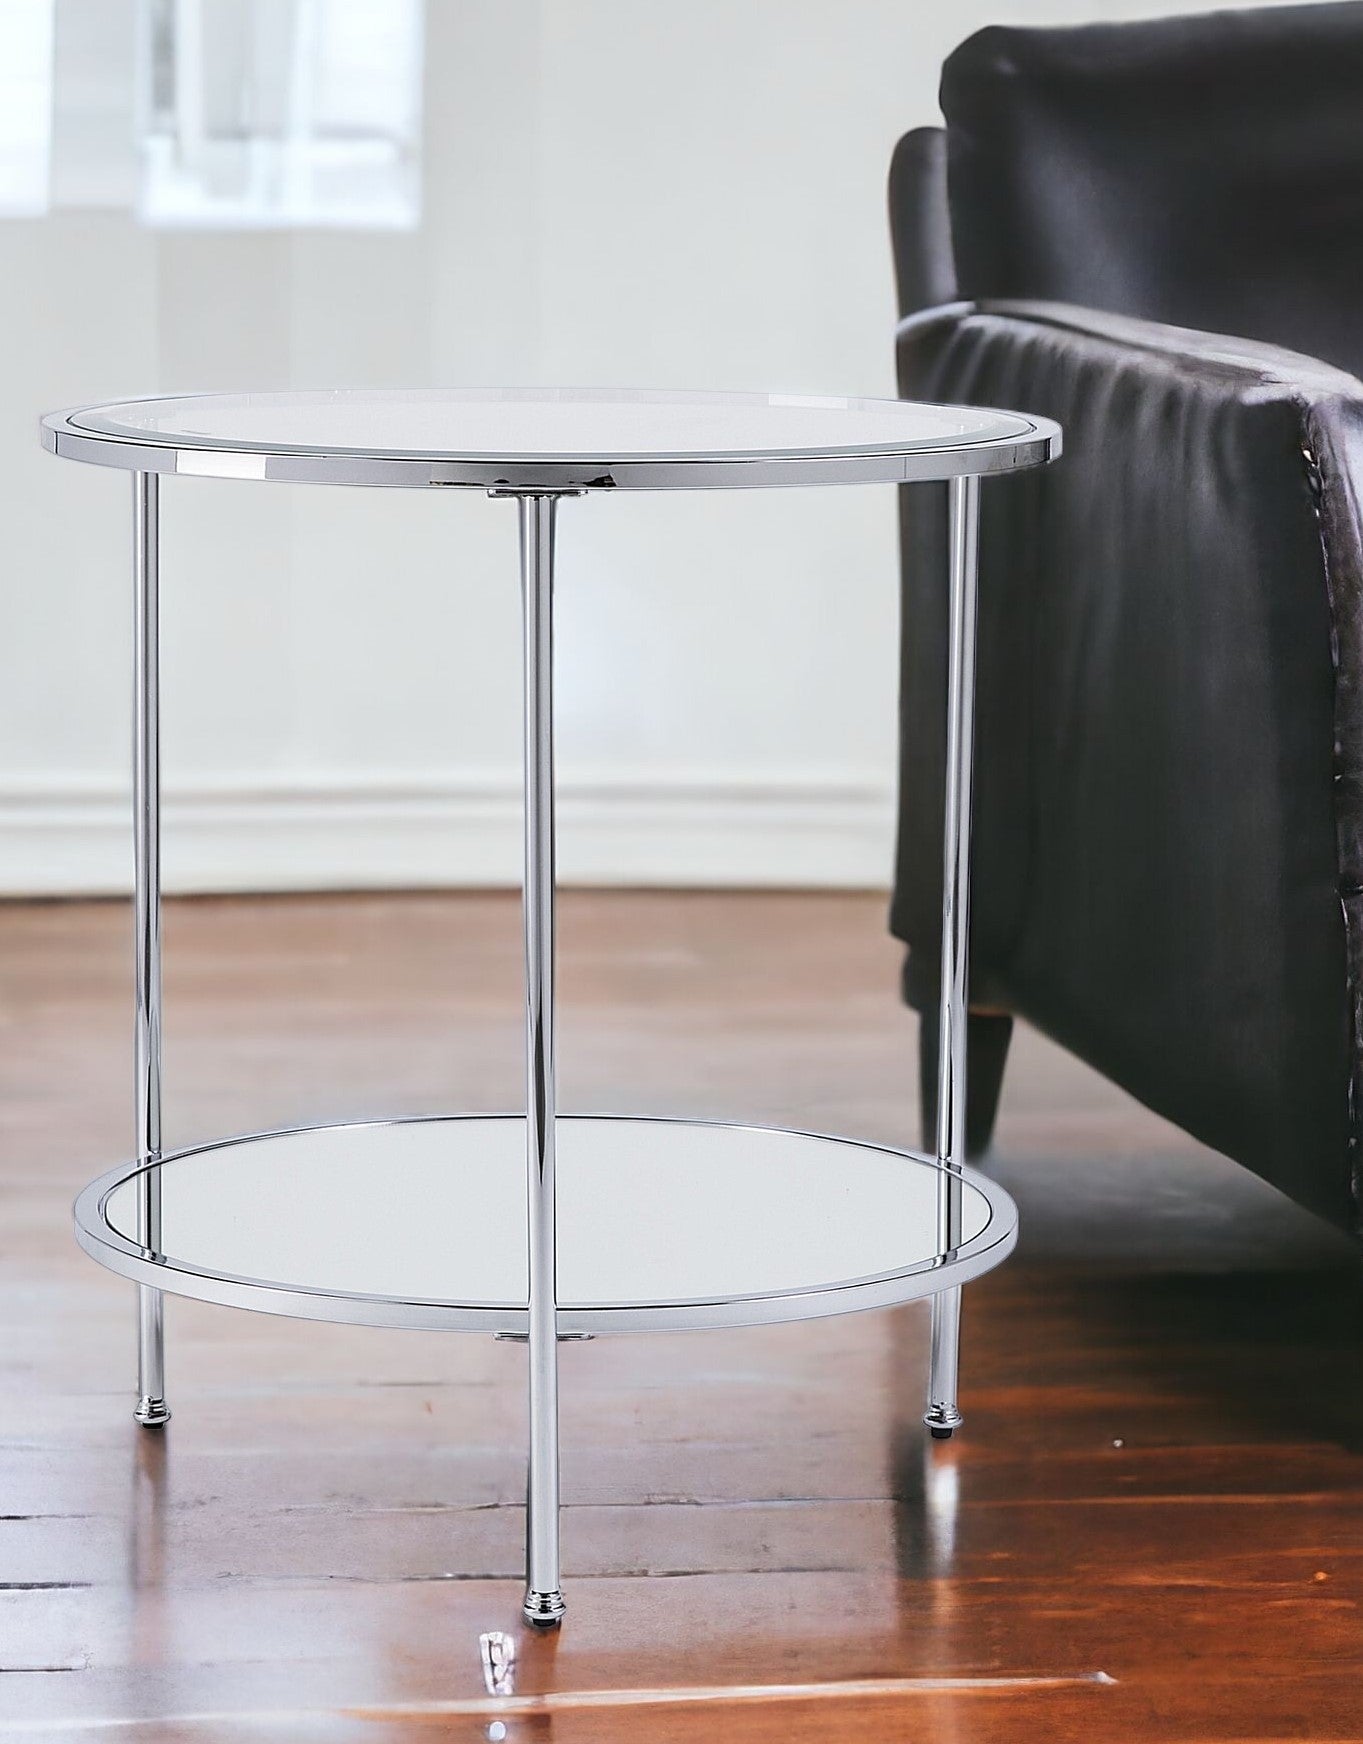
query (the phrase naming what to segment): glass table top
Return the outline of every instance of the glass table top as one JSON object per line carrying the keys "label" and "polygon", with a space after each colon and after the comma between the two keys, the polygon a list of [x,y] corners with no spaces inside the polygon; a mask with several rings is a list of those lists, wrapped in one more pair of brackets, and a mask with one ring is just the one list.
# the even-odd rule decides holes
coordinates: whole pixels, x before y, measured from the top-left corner
{"label": "glass table top", "polygon": [[[939,1169],[927,1159],[869,1145],[765,1128],[660,1120],[568,1116],[557,1121],[558,1297],[562,1310],[634,1310],[830,1291],[927,1267],[927,1277],[889,1289],[888,1301],[937,1289]],[[527,1288],[524,1120],[507,1116],[430,1119],[320,1128],[233,1141],[188,1152],[160,1165],[161,1250],[168,1268],[251,1281],[259,1287],[519,1311],[523,1317]],[[1002,1243],[1013,1227],[1008,1198],[973,1176],[961,1188],[961,1248]],[[126,1177],[103,1197],[103,1220],[126,1242],[136,1242],[140,1176]],[[798,1305],[698,1318],[696,1324],[789,1318],[837,1309]],[[277,1310],[341,1318],[318,1306]]]}
{"label": "glass table top", "polygon": [[[946,469],[927,467],[934,477],[1039,463],[1058,452],[1059,432],[1052,423],[1010,412],[879,399],[770,394],[543,389],[433,389],[427,390],[236,393],[135,400],[57,413],[43,422],[49,446],[74,458],[147,469],[214,472],[226,475],[315,479],[325,482],[430,482],[533,487],[536,467],[562,488],[648,488],[730,482],[714,473],[740,465],[739,483],[789,482],[793,467],[816,483],[820,464],[830,481],[916,476],[933,457],[956,456]],[[443,463],[450,475],[421,479],[373,470],[383,462],[390,468]],[[222,463],[225,456],[262,457],[295,465],[232,468]],[[128,450],[123,455],[90,452],[99,443]],[[155,459],[158,451],[182,452],[169,466]],[[903,471],[916,456],[919,471]]]}
{"label": "glass table top", "polygon": [[674,457],[698,458],[783,453],[832,454],[879,447],[897,450],[990,441],[1025,433],[1030,421],[1007,413],[888,400],[769,395],[542,390],[439,390],[392,392],[227,394],[133,401],[72,413],[73,426],[117,437],[142,437],[173,444],[188,440],[250,450],[345,450],[377,455],[569,458]]}

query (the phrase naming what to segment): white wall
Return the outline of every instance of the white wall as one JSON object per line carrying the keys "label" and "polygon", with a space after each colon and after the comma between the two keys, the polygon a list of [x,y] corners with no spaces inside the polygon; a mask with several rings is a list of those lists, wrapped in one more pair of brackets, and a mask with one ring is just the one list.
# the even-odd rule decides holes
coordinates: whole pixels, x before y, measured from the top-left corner
{"label": "white wall", "polygon": [[[900,0],[428,0],[424,224],[416,235],[151,233],[115,209],[0,222],[0,435],[7,627],[0,641],[0,891],[117,890],[128,883],[129,484],[123,475],[57,463],[38,449],[36,415],[58,405],[137,392],[297,385],[487,383],[730,387],[842,393],[893,393],[885,172],[898,133],[935,116],[938,66],[953,44],[985,21],[1068,22],[1161,10],[1105,0],[957,0],[952,6]],[[172,479],[162,493],[168,883],[198,889],[504,881],[517,874],[519,832],[515,519],[511,506],[441,493],[345,492]],[[561,511],[560,752],[564,876],[605,881],[884,883],[889,873],[893,783],[896,589],[893,491],[866,489],[582,500]],[[107,21],[131,0],[99,0],[115,56],[121,36]]]}

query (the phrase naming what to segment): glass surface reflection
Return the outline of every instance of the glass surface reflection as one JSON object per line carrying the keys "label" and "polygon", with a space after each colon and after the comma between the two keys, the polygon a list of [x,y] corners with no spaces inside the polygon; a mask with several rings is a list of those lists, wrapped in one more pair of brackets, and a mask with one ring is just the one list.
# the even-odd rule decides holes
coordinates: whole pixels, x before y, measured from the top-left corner
{"label": "glass surface reflection", "polygon": [[[898,1152],[774,1130],[661,1121],[562,1117],[558,1123],[559,1302],[564,1307],[682,1302],[834,1286],[929,1261],[937,1252],[937,1169]],[[519,1117],[472,1117],[318,1129],[220,1145],[163,1164],[163,1242],[167,1258],[182,1267],[329,1292],[522,1307],[526,1296],[524,1121]],[[105,1218],[118,1233],[136,1240],[135,1183],[129,1180],[109,1194]],[[966,1183],[964,1240],[982,1234],[991,1216],[985,1196]]]}

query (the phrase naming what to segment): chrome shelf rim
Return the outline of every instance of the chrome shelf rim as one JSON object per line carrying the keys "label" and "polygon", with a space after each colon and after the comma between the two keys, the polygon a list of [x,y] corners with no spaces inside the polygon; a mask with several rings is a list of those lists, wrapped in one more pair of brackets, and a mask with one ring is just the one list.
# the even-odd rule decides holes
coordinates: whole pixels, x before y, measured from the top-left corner
{"label": "chrome shelf rim", "polygon": [[[991,435],[967,434],[939,441],[722,452],[668,453],[490,454],[319,447],[100,430],[79,422],[117,406],[242,396],[177,395],[67,408],[47,415],[40,421],[43,446],[62,458],[135,472],[302,483],[403,488],[467,488],[497,494],[730,489],[827,484],[923,482],[1010,472],[1045,465],[1061,454],[1062,429],[1049,419],[998,408],[934,406],[930,409],[1007,420],[1012,430]],[[705,401],[749,401],[762,396],[698,394],[689,397]],[[886,399],[879,404],[901,408],[920,403]],[[609,398],[609,390],[583,390],[585,397]],[[830,407],[847,403],[829,398]]]}
{"label": "chrome shelf rim", "polygon": [[[528,1311],[513,1304],[448,1301],[357,1293],[240,1276],[149,1253],[110,1224],[106,1208],[111,1193],[151,1170],[245,1145],[299,1135],[470,1120],[525,1121],[522,1114],[465,1114],[461,1113],[299,1126],[240,1135],[178,1150],[154,1161],[128,1161],[95,1178],[78,1196],[72,1209],[77,1240],[87,1254],[113,1272],[156,1289],[201,1300],[289,1318],[380,1327],[526,1335]],[[990,1214],[983,1229],[954,1252],[917,1261],[899,1270],[849,1280],[766,1293],[669,1302],[581,1304],[558,1308],[558,1332],[575,1335],[711,1329],[791,1322],[893,1306],[934,1295],[974,1279],[1004,1261],[1017,1242],[1017,1206],[1003,1188],[968,1166],[959,1175],[985,1200]],[[945,1172],[936,1159],[918,1151],[798,1129],[748,1123],[615,1114],[559,1115],[560,1122],[618,1122],[797,1136],[827,1143],[834,1152],[862,1149],[897,1158],[939,1174]]]}

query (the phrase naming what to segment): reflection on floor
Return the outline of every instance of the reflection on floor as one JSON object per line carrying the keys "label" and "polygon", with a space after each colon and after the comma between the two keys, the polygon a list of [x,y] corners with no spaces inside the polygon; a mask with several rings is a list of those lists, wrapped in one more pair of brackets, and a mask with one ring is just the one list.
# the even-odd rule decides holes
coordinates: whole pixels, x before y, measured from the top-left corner
{"label": "reflection on floor", "polygon": [[[118,904],[0,908],[4,1237],[1,1243],[0,1728],[79,1741],[131,1719],[140,1744],[196,1739],[828,1739],[1339,1739],[1363,1736],[1363,1292],[1352,1246],[1139,1109],[1034,1035],[1018,1042],[992,1171],[1020,1200],[1024,1233],[1015,1261],[968,1291],[963,1435],[934,1447],[918,1427],[927,1317],[920,1307],[786,1328],[612,1340],[563,1347],[568,1618],[561,1639],[528,1637],[518,1625],[524,1350],[487,1339],[307,1326],[176,1301],[169,1310],[172,1425],[159,1437],[131,1425],[131,1291],[78,1255],[67,1232],[69,1198],[128,1146],[127,915]],[[167,1130],[173,1142],[317,1119],[515,1104],[520,1089],[517,914],[506,896],[465,895],[202,902],[173,905],[167,919]],[[913,1142],[913,1021],[898,1008],[882,898],[869,896],[591,893],[565,900],[561,943],[566,1104],[748,1118]],[[491,1691],[487,1635],[511,1641],[511,1691]]]}

